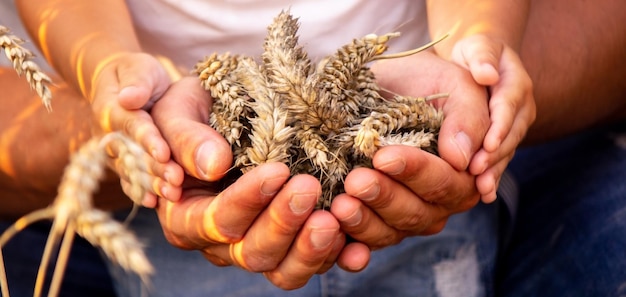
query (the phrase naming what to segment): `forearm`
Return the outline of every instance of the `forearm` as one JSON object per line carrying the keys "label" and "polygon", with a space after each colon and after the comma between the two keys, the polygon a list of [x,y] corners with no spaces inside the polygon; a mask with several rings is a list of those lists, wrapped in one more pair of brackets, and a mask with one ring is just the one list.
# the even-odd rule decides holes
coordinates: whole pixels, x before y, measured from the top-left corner
{"label": "forearm", "polygon": [[[89,104],[76,92],[65,84],[57,77],[51,76],[56,83],[53,87],[55,112],[49,113],[41,103],[40,98],[30,88],[23,77],[18,77],[12,69],[0,67],[0,90],[12,95],[3,97],[2,106],[0,110],[0,219],[15,218],[28,212],[48,206],[56,195],[63,171],[69,162],[70,154],[78,149],[91,135],[91,124],[93,120]],[[130,200],[123,195],[117,176],[109,172],[106,178],[101,182],[98,193],[94,199],[96,204],[107,209],[124,208],[130,206]]]}
{"label": "forearm", "polygon": [[35,39],[43,54],[53,67],[70,83],[81,91],[84,96],[91,98],[91,86],[94,79],[105,64],[119,54],[127,52],[139,52],[140,48],[132,26],[132,21],[124,0],[92,1],[79,1],[67,0],[45,1],[16,0],[20,14],[31,36]]}
{"label": "forearm", "polygon": [[527,20],[529,9],[529,0],[475,0],[471,1],[455,0],[427,0],[427,11],[430,34],[433,39],[440,37],[447,33],[451,33],[447,39],[434,47],[439,56],[450,59],[452,49],[457,41],[465,37],[475,34],[483,34],[495,40],[500,40],[517,51],[520,47]]}
{"label": "forearm", "polygon": [[560,137],[590,127],[608,122],[626,118],[626,60],[623,55],[626,51],[626,2],[618,0],[600,0],[591,5],[584,1],[560,0],[534,0],[521,53],[522,59],[534,83],[535,98],[537,105],[537,119],[527,134],[525,143],[534,143]]}

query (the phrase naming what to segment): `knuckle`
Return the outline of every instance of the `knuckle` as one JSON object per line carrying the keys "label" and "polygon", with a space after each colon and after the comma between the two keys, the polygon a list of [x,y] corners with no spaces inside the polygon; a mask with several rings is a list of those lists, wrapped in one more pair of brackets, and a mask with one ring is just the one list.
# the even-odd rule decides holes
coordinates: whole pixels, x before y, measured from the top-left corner
{"label": "knuckle", "polygon": [[269,257],[263,253],[255,252],[251,252],[249,251],[241,255],[241,261],[240,266],[244,267],[247,270],[257,273],[270,271],[274,269],[278,266],[278,262],[272,259],[274,257]]}

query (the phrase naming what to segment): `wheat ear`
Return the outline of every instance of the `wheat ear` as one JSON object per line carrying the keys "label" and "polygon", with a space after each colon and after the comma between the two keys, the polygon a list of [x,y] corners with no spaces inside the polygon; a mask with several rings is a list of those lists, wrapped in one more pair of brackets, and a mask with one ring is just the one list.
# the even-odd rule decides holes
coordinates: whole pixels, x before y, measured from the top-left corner
{"label": "wheat ear", "polygon": [[32,52],[20,45],[25,41],[11,34],[9,28],[0,25],[0,46],[5,52],[6,57],[12,62],[14,68],[18,75],[24,75],[31,88],[38,94],[46,108],[51,112],[51,92],[48,86],[51,84],[51,80],[46,74],[42,72],[37,64],[30,60],[33,56]]}
{"label": "wheat ear", "polygon": [[252,59],[241,59],[239,63],[243,66],[236,69],[237,79],[242,85],[250,97],[255,99],[248,103],[252,110],[256,113],[256,117],[249,119],[252,128],[250,138],[252,146],[246,149],[246,154],[250,164],[248,170],[257,165],[269,162],[278,162],[287,163],[290,157],[289,152],[291,145],[290,141],[293,136],[294,132],[293,128],[287,125],[288,112],[282,107],[279,97],[272,89],[268,87],[268,83],[259,65],[255,63]]}
{"label": "wheat ear", "polygon": [[145,255],[143,250],[143,246],[133,233],[129,232],[122,224],[112,218],[108,213],[94,208],[80,213],[76,219],[77,233],[82,237],[86,239],[93,245],[101,248],[110,260],[118,264],[127,271],[131,271],[139,275],[144,283],[149,283],[149,276],[155,271]]}
{"label": "wheat ear", "polygon": [[250,115],[252,111],[247,105],[249,98],[243,89],[233,78],[233,72],[238,66],[240,57],[231,55],[227,53],[219,55],[215,53],[203,61],[197,64],[195,71],[199,76],[202,86],[210,93],[213,98],[212,110],[209,121],[210,125],[217,131],[224,136],[227,141],[237,147],[241,147],[240,137],[244,129],[249,129],[242,119]]}
{"label": "wheat ear", "polygon": [[406,128],[429,131],[438,131],[443,120],[443,113],[431,105],[423,98],[396,98],[397,102],[392,100],[381,106],[374,107],[374,110],[357,125],[350,127],[352,131],[356,130],[356,134],[354,138],[354,148],[357,154],[361,154],[371,159],[378,148],[382,145],[380,141],[380,136]]}
{"label": "wheat ear", "polygon": [[[42,296],[46,271],[55,249],[61,244],[58,254],[57,265],[50,285],[49,296],[56,296],[58,291],[75,231],[87,239],[92,245],[100,246],[107,255],[115,255],[110,260],[138,274],[147,283],[147,277],[153,270],[143,252],[139,251],[141,244],[129,233],[121,228],[121,224],[114,221],[109,217],[104,216],[94,209],[91,201],[92,195],[98,188],[99,182],[104,174],[106,155],[106,147],[113,141],[119,141],[118,157],[127,170],[126,174],[133,184],[137,184],[133,190],[137,195],[141,195],[149,188],[149,183],[144,178],[146,166],[139,161],[144,153],[140,147],[129,139],[119,133],[110,133],[102,139],[95,137],[83,144],[79,150],[71,156],[70,162],[66,167],[59,187],[58,194],[51,206],[28,214],[18,220],[0,236],[0,261],[1,259],[1,247],[15,234],[37,220],[54,219],[46,244],[38,272],[34,290],[34,296]],[[4,263],[0,267],[0,281],[4,295],[8,296],[8,286],[4,269]],[[120,257],[120,250],[125,250],[129,253]]]}
{"label": "wheat ear", "polygon": [[391,33],[380,36],[371,34],[359,39],[355,39],[350,43],[343,46],[334,53],[319,63],[315,75],[311,76],[309,83],[314,85],[318,93],[318,98],[316,102],[316,108],[323,124],[319,131],[323,133],[339,132],[339,130],[358,116],[360,102],[364,100],[359,98],[360,93],[355,90],[355,79],[358,75],[374,57],[383,54],[387,49],[387,43],[390,39],[400,35],[397,33]]}

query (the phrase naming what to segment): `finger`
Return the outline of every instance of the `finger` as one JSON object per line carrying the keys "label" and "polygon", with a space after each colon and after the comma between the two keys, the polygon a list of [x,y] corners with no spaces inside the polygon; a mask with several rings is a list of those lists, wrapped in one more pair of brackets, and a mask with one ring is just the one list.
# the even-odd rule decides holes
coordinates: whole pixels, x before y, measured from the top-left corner
{"label": "finger", "polygon": [[485,148],[482,149],[475,154],[471,162],[469,169],[470,173],[477,175],[481,174],[490,167],[505,158],[509,158],[519,145],[524,138],[528,129],[534,119],[534,104],[530,104],[529,106],[523,108],[518,114],[510,130],[497,150],[490,152]]}
{"label": "finger", "polygon": [[450,97],[446,99],[442,107],[444,118],[438,137],[438,149],[440,156],[456,169],[460,171],[466,170],[474,153],[482,146],[483,140],[490,124],[487,95],[486,89],[475,84],[467,72],[464,75],[460,73],[461,77],[455,79],[455,81],[466,82],[455,89],[450,91]]}
{"label": "finger", "polygon": [[231,253],[238,265],[250,271],[257,272],[269,271],[275,268],[284,257],[300,229],[313,210],[321,194],[321,186],[318,180],[308,175],[295,175],[274,198],[266,210],[259,215],[242,240],[232,245]]}
{"label": "finger", "polygon": [[351,242],[346,245],[337,259],[337,265],[344,270],[350,272],[357,272],[361,271],[366,268],[369,263],[371,256],[371,252],[368,246],[362,243],[358,242]]}
{"label": "finger", "polygon": [[[218,195],[208,208],[207,208],[202,221],[202,227],[208,234],[209,238],[215,239],[219,242],[228,243],[232,243],[241,240],[256,219],[266,208],[272,201],[282,188],[289,178],[290,172],[287,166],[281,163],[268,163],[257,167],[242,176],[234,183]],[[304,203],[306,201],[297,201]]]}
{"label": "finger", "polygon": [[308,281],[320,268],[324,264],[325,260],[332,252],[335,241],[339,240],[342,235],[339,230],[339,224],[330,213],[322,210],[314,211],[305,224],[289,252],[277,268],[264,274],[269,281],[280,288],[287,290],[299,288],[305,285]]}
{"label": "finger", "polygon": [[502,44],[493,42],[488,38],[482,35],[474,35],[458,42],[453,49],[451,58],[455,62],[468,68],[476,82],[482,85],[488,86],[496,84],[499,80],[499,75],[498,71],[500,58],[503,48]]}
{"label": "finger", "polygon": [[185,191],[181,200],[175,203],[160,198],[156,209],[165,235],[169,242],[175,246],[185,249],[203,249],[213,244],[233,243],[242,239],[254,220],[267,206],[289,177],[289,170],[284,164],[276,163],[270,163],[258,167],[243,175],[238,180],[215,197],[200,189]]}
{"label": "finger", "polygon": [[477,177],[476,182],[477,188],[481,195],[481,201],[485,203],[491,203],[496,200],[497,196],[497,191],[500,179],[501,179],[502,175],[513,156],[511,153],[510,157],[502,160]]}
{"label": "finger", "polygon": [[157,125],[172,149],[172,153],[176,161],[181,164],[187,173],[202,180],[214,181],[220,179],[230,169],[232,162],[232,154],[231,147],[221,135],[207,125],[209,114],[210,99],[208,93],[201,87],[198,78],[183,78],[171,87],[158,103],[152,108],[152,115]]}
{"label": "finger", "polygon": [[[129,63],[122,60],[117,66],[117,72],[120,82],[120,90],[118,98],[120,104],[124,109],[135,110],[140,109],[149,110],[155,102],[165,93],[171,82],[167,73],[158,60],[150,55],[141,53],[132,56],[132,62]],[[136,75],[140,73],[145,75]]]}
{"label": "finger", "polygon": [[[402,184],[416,195],[430,204],[435,204],[449,211],[454,213],[466,210],[474,206],[478,201],[478,193],[476,189],[474,177],[465,171],[458,171],[453,168],[444,160],[434,155],[413,147],[401,146],[389,146],[381,148],[374,157],[373,164],[375,168]],[[389,191],[394,190],[389,185]]]}
{"label": "finger", "polygon": [[[336,217],[340,224],[343,231],[355,240],[363,243],[373,250],[379,249],[399,243],[408,233],[396,229],[389,224],[394,224],[395,215],[386,215],[386,213],[390,213],[394,210],[374,208],[371,209],[367,206],[358,198],[343,194],[336,197],[333,201],[331,207],[331,213]],[[371,174],[375,174],[375,171],[369,172],[363,172],[365,169],[350,173],[354,177],[350,179],[346,179],[348,188],[357,188],[357,186],[352,186],[352,182],[362,177],[372,179]],[[380,203],[381,199],[374,198],[373,203]],[[387,217],[390,222],[383,220]],[[405,228],[410,229],[406,225]]]}
{"label": "finger", "polygon": [[119,95],[121,82],[117,68],[113,69],[114,65],[102,71],[97,81],[97,87],[93,89],[98,91],[94,96],[92,104],[92,108],[99,122],[100,128],[105,132],[118,131],[122,131],[138,143],[159,162],[167,162],[170,158],[170,152],[169,147],[163,138],[149,115],[146,111],[137,109],[126,109],[119,104]]}
{"label": "finger", "polygon": [[128,149],[123,142],[114,139],[107,143],[107,152],[110,157],[107,164],[116,171],[120,178],[130,182],[140,182],[142,187],[171,201],[176,201],[180,200],[182,180],[177,180],[176,177],[183,176],[182,169],[179,165],[172,161],[165,163],[158,162],[151,156],[146,153],[142,153],[139,157],[135,154],[132,155],[128,153]]}
{"label": "finger", "polygon": [[510,132],[512,128],[516,128],[513,124],[519,118],[523,119],[516,123],[525,132],[533,121],[535,116],[535,104],[532,95],[532,83],[521,62],[517,56],[512,50],[507,48],[503,53],[501,74],[502,73],[500,82],[492,87],[492,96],[489,103],[489,107],[491,116],[491,126],[485,137],[483,146],[487,151],[491,152],[495,151]]}
{"label": "finger", "polygon": [[158,198],[155,194],[150,192],[144,192],[143,196],[137,193],[132,185],[127,181],[122,179],[120,182],[123,191],[131,200],[135,202],[139,201],[142,206],[148,208],[155,208],[158,202]]}
{"label": "finger", "polygon": [[[346,245],[346,237],[344,233],[340,233],[336,241],[333,243],[333,247],[329,255],[325,260],[321,267],[317,270],[316,274],[322,274],[328,271],[334,266],[343,250]],[[363,265],[356,263],[358,264],[348,263],[351,265]]]}

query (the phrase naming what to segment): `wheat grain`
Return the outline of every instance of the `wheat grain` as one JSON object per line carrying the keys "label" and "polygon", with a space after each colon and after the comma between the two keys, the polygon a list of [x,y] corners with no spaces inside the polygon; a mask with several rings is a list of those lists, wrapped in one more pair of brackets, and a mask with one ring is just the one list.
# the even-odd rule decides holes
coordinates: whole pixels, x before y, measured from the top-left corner
{"label": "wheat grain", "polygon": [[361,154],[371,159],[376,151],[381,145],[380,140],[380,136],[407,128],[415,130],[438,131],[440,127],[443,117],[442,112],[426,102],[423,98],[418,98],[408,99],[400,97],[395,101],[390,101],[383,105],[373,107],[374,111],[368,116],[362,119],[360,123],[350,128],[357,133],[354,138],[354,148],[357,154]]}
{"label": "wheat grain", "polygon": [[32,52],[21,46],[24,41],[18,37],[12,35],[7,27],[0,25],[0,46],[4,51],[6,56],[12,63],[14,68],[18,75],[24,75],[31,88],[35,90],[46,108],[51,112],[51,101],[52,95],[48,85],[51,85],[51,79],[44,73],[40,69],[37,64],[30,60],[33,56]]}
{"label": "wheat grain", "polygon": [[251,125],[251,146],[245,150],[249,162],[248,169],[263,163],[272,162],[281,162],[286,163],[290,157],[288,153],[291,146],[290,141],[294,133],[293,127],[286,125],[287,122],[288,112],[283,109],[278,95],[268,86],[268,82],[263,73],[259,65],[255,63],[252,59],[241,59],[239,63],[243,67],[238,67],[235,71],[235,75],[249,96],[255,100],[247,103],[256,114],[256,117],[248,119]]}
{"label": "wheat grain", "polygon": [[107,213],[97,209],[93,208],[79,213],[76,219],[76,232],[96,247],[100,247],[110,260],[114,263],[119,265],[126,270],[136,273],[141,278],[144,283],[149,284],[149,276],[155,271],[143,251],[143,246],[133,233],[129,232],[122,224],[115,220]]}

